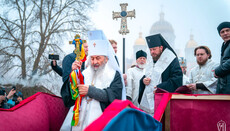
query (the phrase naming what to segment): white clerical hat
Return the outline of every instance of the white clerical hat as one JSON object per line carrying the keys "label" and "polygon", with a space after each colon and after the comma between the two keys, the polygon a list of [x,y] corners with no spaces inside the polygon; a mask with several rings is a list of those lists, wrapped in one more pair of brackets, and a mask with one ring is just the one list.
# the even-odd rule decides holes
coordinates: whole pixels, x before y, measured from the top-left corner
{"label": "white clerical hat", "polygon": [[92,31],[89,31],[88,34],[88,54],[89,56],[98,55],[108,56],[108,46],[109,44],[107,39],[104,34],[102,30],[96,30]]}

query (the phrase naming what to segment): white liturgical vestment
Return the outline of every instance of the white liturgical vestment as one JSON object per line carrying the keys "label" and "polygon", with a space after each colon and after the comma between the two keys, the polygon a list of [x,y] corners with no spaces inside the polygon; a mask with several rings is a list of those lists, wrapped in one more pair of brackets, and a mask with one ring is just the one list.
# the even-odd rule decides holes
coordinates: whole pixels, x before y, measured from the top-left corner
{"label": "white liturgical vestment", "polygon": [[219,64],[216,63],[210,59],[208,59],[206,63],[203,65],[202,66],[198,65],[193,68],[192,69],[190,73],[189,80],[190,78],[190,83],[203,83],[203,84],[207,89],[208,90],[203,90],[199,89],[193,92],[195,94],[215,94],[216,92],[217,80],[218,79],[214,77],[214,73],[213,71]]}
{"label": "white liturgical vestment", "polygon": [[145,73],[145,69],[142,69],[137,67],[133,67],[133,68],[128,69],[127,74],[127,80],[126,95],[130,97],[131,99],[132,97],[132,100],[133,104],[137,106],[138,107],[139,107],[138,98],[139,94],[139,90],[140,80],[144,75]]}
{"label": "white liturgical vestment", "polygon": [[[82,130],[92,122],[99,117],[102,113],[100,102],[94,99],[91,99],[87,97],[83,97],[82,102],[80,111],[81,110],[79,118],[79,122],[77,126],[72,127],[72,130],[75,131],[75,130],[77,131]],[[91,68],[91,66],[82,72],[85,77],[85,83],[86,85],[90,85],[93,83],[95,87],[102,89],[109,87],[114,78],[116,71],[113,69],[107,64],[106,64],[104,69],[102,71],[98,72],[95,75]],[[91,101],[87,101],[88,98]]]}
{"label": "white liturgical vestment", "polygon": [[162,76],[162,74],[170,64],[176,57],[174,53],[170,50],[167,47],[162,53],[160,57],[155,64],[152,62],[148,64],[147,63],[145,74],[145,76],[150,78],[151,80],[149,85],[146,85],[146,87],[143,93],[142,99],[140,103],[140,107],[139,108],[143,110],[147,113],[151,115],[153,115],[154,111],[154,96],[155,86],[162,82],[161,74]]}
{"label": "white liturgical vestment", "polygon": [[189,79],[184,73],[183,76],[183,85],[186,85],[190,83],[189,80]]}

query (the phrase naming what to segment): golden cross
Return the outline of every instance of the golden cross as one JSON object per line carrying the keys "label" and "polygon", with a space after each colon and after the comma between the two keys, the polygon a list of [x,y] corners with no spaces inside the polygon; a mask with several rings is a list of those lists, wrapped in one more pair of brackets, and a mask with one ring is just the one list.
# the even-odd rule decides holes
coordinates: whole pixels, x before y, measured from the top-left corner
{"label": "golden cross", "polygon": [[[80,43],[79,39],[80,41],[80,36],[81,35],[77,34],[75,36],[74,42],[75,40],[75,48],[74,53],[76,54],[76,58],[74,58],[78,61],[80,61],[81,51],[80,53],[80,48],[79,48],[81,43]],[[74,41],[69,41],[69,44],[72,44],[73,42]]]}

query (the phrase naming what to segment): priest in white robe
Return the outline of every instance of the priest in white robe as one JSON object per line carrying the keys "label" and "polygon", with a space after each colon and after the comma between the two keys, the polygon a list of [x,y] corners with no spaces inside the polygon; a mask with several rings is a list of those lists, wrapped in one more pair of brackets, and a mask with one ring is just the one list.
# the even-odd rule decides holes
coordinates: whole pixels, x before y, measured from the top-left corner
{"label": "priest in white robe", "polygon": [[196,48],[195,47],[194,53],[195,57],[196,55],[197,65],[191,69],[189,77],[191,83],[186,86],[193,91],[193,94],[215,94],[217,85],[217,78],[214,77],[214,72],[213,74],[214,69],[219,65],[210,59],[212,57],[210,49],[206,46],[200,46]]}
{"label": "priest in white robe", "polygon": [[149,52],[152,56],[148,57],[145,74],[140,81],[140,85],[138,102],[140,103],[140,108],[149,114],[153,115],[154,111],[154,94],[156,89],[168,91],[166,92],[174,92],[178,87],[182,86],[182,71],[180,67],[177,55],[167,42],[162,36],[161,34],[157,34],[155,35],[147,36],[146,39],[149,48]]}
{"label": "priest in white robe", "polygon": [[126,92],[126,96],[128,100],[132,101],[132,103],[138,107],[139,107],[138,99],[139,93],[140,80],[143,76],[145,74],[145,70],[147,55],[147,53],[142,50],[140,50],[136,52],[136,66],[127,70],[127,81]]}

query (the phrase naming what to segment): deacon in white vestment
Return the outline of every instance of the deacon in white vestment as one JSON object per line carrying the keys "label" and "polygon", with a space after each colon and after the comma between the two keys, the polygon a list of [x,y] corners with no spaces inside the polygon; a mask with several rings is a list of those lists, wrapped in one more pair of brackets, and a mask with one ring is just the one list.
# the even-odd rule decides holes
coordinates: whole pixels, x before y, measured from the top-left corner
{"label": "deacon in white vestment", "polygon": [[214,72],[213,74],[214,69],[219,65],[210,59],[212,57],[210,49],[206,46],[200,46],[196,48],[195,47],[194,54],[196,56],[197,64],[199,65],[197,65],[191,69],[189,77],[190,81],[190,84],[187,85],[188,88],[192,90],[194,94],[215,94],[216,92],[217,82],[217,78],[214,77]]}
{"label": "deacon in white vestment", "polygon": [[182,86],[182,71],[180,67],[178,59],[175,52],[161,35],[162,34],[155,34],[157,35],[153,35],[146,37],[146,39],[147,43],[150,50],[151,57],[148,57],[145,74],[141,80],[140,81],[140,85],[138,102],[140,103],[140,108],[145,111],[149,114],[153,115],[154,111],[154,96],[155,90],[159,88],[159,89],[168,91],[169,92],[174,92],[178,87]]}
{"label": "deacon in white vestment", "polygon": [[[125,99],[126,94],[125,92],[124,82],[119,68],[114,56],[114,52],[111,45],[109,43],[104,34],[101,30],[97,30],[93,31],[88,31],[88,44],[89,52],[88,50],[89,65],[83,72],[85,84],[81,84],[77,85],[80,95],[84,95],[86,97],[82,97],[82,103],[81,101],[79,120],[77,125],[72,127],[72,130],[81,131],[101,115],[105,108],[116,99]],[[68,121],[71,125],[70,117],[74,113],[71,107],[61,130],[65,130],[64,127]],[[72,65],[72,70],[75,70],[81,68],[81,62],[75,61]]]}
{"label": "deacon in white vestment", "polygon": [[127,79],[126,94],[127,99],[133,102],[133,104],[139,107],[138,99],[139,93],[140,80],[143,76],[145,73],[145,69],[147,54],[142,50],[140,50],[136,52],[136,66],[127,70]]}

